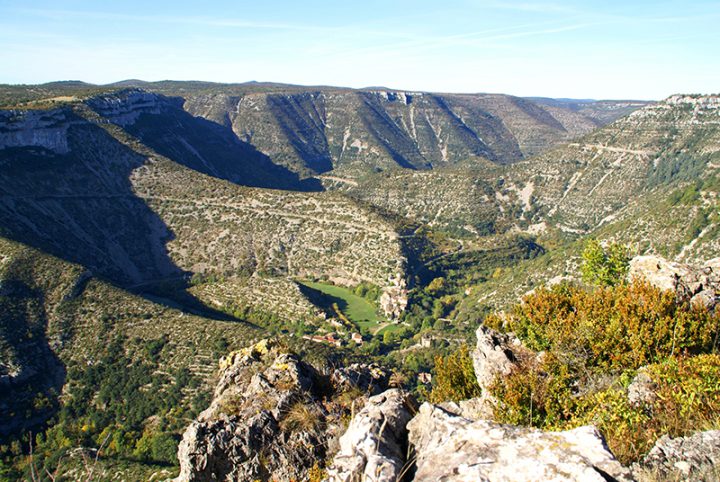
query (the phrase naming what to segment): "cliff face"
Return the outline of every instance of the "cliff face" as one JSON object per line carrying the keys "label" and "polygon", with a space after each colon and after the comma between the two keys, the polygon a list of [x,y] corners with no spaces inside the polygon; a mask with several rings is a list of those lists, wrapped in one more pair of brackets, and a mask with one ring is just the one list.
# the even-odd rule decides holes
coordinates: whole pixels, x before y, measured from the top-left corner
{"label": "cliff face", "polygon": [[74,121],[71,113],[67,108],[48,111],[0,111],[0,149],[9,149],[21,147],[33,147],[47,149],[58,154],[65,154],[69,152],[67,131]]}
{"label": "cliff face", "polygon": [[211,176],[247,186],[293,190],[319,190],[319,184],[308,181],[302,182],[297,175],[274,163],[271,159],[259,152],[251,145],[241,140],[229,129],[221,125],[191,115],[183,109],[183,99],[133,89],[112,93],[88,99],[87,104],[104,122],[109,121],[121,127],[128,133],[156,152],[182,165]]}
{"label": "cliff face", "polygon": [[321,173],[340,168],[352,173],[397,167],[423,169],[460,164],[472,164],[474,160],[485,159],[502,164],[514,162],[542,151],[556,144],[579,136],[597,127],[599,121],[583,114],[559,107],[545,107],[525,99],[499,95],[458,95],[382,90],[357,91],[325,89],[314,91],[279,93],[250,93],[238,95],[219,93],[186,96],[185,108],[190,112],[229,127],[243,140],[253,145],[276,161],[299,172]]}

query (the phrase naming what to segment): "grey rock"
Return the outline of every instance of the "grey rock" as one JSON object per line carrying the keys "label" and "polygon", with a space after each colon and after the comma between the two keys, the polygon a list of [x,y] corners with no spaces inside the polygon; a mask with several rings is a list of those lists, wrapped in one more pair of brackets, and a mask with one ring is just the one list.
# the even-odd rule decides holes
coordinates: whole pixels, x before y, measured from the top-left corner
{"label": "grey rock", "polygon": [[354,363],[347,367],[342,367],[334,370],[331,376],[331,382],[336,389],[345,390],[357,389],[363,392],[373,394],[377,394],[384,390],[387,386],[390,378],[390,373],[385,369],[376,364],[365,365],[365,364]]}
{"label": "grey rock", "polygon": [[66,154],[70,151],[68,143],[68,127],[77,124],[68,110],[63,108],[46,111],[33,110],[21,111],[6,111],[0,112],[0,124],[2,128],[0,132],[0,150],[17,147],[41,147],[60,154]]}
{"label": "grey rock", "polygon": [[718,303],[718,293],[715,289],[709,288],[711,289],[704,289],[695,294],[691,297],[690,302],[694,304],[699,304],[714,310]]}
{"label": "grey rock", "polygon": [[520,345],[519,340],[512,334],[503,334],[485,326],[481,325],[476,332],[477,341],[476,348],[472,353],[473,364],[478,382],[481,388],[486,388],[494,381],[497,375],[505,375],[509,374],[515,362],[514,349]]}
{"label": "grey rock", "polygon": [[604,482],[608,480],[628,481],[633,480],[630,471],[619,463],[607,447],[600,433],[591,425],[563,432],[544,432],[534,429],[504,425],[485,420],[471,420],[448,412],[439,407],[425,403],[420,408],[419,412],[408,425],[409,441],[414,448],[416,456],[416,471],[414,481],[468,482],[489,481],[591,481]]}
{"label": "grey rock", "polygon": [[492,411],[495,401],[489,393],[488,387],[493,383],[497,376],[509,375],[514,365],[516,358],[515,351],[521,348],[521,342],[512,334],[503,334],[482,325],[476,331],[477,342],[476,347],[471,353],[475,374],[479,385],[482,391],[481,397],[474,402],[475,413],[488,417],[492,417]]}
{"label": "grey rock", "polygon": [[[321,429],[324,418],[322,406],[311,396],[319,381],[317,371],[291,354],[279,353],[271,343],[262,341],[252,347],[231,354],[221,361],[222,372],[212,403],[186,430],[177,452],[181,470],[177,482],[269,480],[303,480],[316,462],[325,458],[324,434]],[[287,423],[297,405],[301,420]]]}
{"label": "grey rock", "polygon": [[[352,407],[346,403],[349,398],[353,406],[362,407],[369,394],[387,388],[389,372],[376,365],[356,364],[336,369],[325,377],[293,354],[284,353],[273,341],[262,340],[250,347],[230,353],[221,359],[219,378],[211,404],[186,430],[178,451],[181,472],[176,482],[227,481],[272,481],[306,480],[313,466],[323,467],[330,454],[342,450],[340,439],[344,431],[343,419],[351,413]],[[378,430],[372,433],[379,440],[378,453],[367,459],[368,466],[385,474],[393,466],[393,457],[403,457],[407,438],[404,426],[411,417],[403,404],[405,395],[390,391],[371,399],[353,423],[366,427],[376,421]]]}
{"label": "grey rock", "polygon": [[407,446],[407,431],[406,426],[412,417],[410,409],[411,404],[406,393],[398,389],[391,389],[379,395],[371,397],[363,408],[351,421],[347,430],[340,440],[340,451],[336,455],[328,472],[328,480],[332,482],[348,482],[360,480],[364,482],[394,482],[401,478],[406,461]]}
{"label": "grey rock", "polygon": [[656,385],[652,380],[643,366],[638,372],[628,387],[627,396],[630,403],[634,405],[640,405],[650,403],[656,399]]}
{"label": "grey rock", "polygon": [[710,260],[699,266],[668,261],[661,257],[650,255],[646,256],[637,256],[631,260],[628,279],[644,279],[657,288],[674,292],[679,300],[700,304],[714,311],[720,300],[720,261],[716,259]]}
{"label": "grey rock", "polygon": [[673,438],[666,435],[660,438],[651,450],[640,463],[633,465],[633,473],[640,481],[676,480],[709,481],[720,481],[720,429],[711,431],[699,432],[690,436]]}

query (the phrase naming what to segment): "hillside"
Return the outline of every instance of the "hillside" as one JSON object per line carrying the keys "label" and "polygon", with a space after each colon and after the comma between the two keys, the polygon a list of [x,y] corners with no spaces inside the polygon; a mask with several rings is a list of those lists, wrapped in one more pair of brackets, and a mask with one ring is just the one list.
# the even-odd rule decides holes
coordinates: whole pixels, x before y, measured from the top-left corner
{"label": "hillside", "polygon": [[513,303],[519,296],[550,279],[571,275],[576,269],[583,240],[589,236],[628,244],[633,254],[655,253],[678,260],[698,263],[720,256],[720,222],[718,205],[720,156],[720,96],[674,96],[662,102],[637,111],[572,143],[559,147],[533,159],[516,164],[506,175],[506,185],[515,185],[526,190],[530,203],[518,223],[519,227],[527,226],[538,235],[540,244],[557,247],[544,256],[502,272],[495,278],[473,287],[469,296],[463,300],[458,311],[462,319],[473,318],[482,305],[498,307]]}
{"label": "hillside", "polygon": [[[156,303],[131,294],[94,277],[82,267],[47,255],[21,244],[0,237],[0,386],[4,386],[0,396],[0,439],[6,440],[9,435],[42,429],[44,420],[56,416],[52,443],[77,443],[110,433],[132,445],[141,437],[148,416],[162,422],[151,432],[157,437],[183,426],[202,406],[209,392],[217,358],[230,346],[240,346],[258,336],[257,328],[239,321],[222,321],[194,315],[172,306]],[[84,424],[91,429],[78,430]]]}
{"label": "hillside", "polygon": [[516,178],[526,178],[534,183],[533,195],[541,210],[537,216],[556,222],[569,230],[591,231],[612,220],[612,215],[629,202],[656,188],[676,183],[692,181],[713,176],[717,169],[718,143],[720,139],[720,100],[714,96],[673,96],[665,101],[634,112],[626,117],[577,141],[558,148],[518,167]]}
{"label": "hillside", "polygon": [[[137,88],[171,97],[174,107],[180,106],[197,118],[191,119],[174,109],[173,134],[163,133],[158,123],[148,120],[134,129],[164,155],[159,143],[175,150],[188,151],[187,147],[170,142],[174,134],[192,138],[207,129],[218,129],[215,124],[226,127],[225,137],[238,137],[229,144],[242,140],[235,150],[253,147],[273,161],[305,176],[322,173],[342,167],[357,175],[375,170],[397,167],[423,169],[457,165],[471,165],[483,159],[504,164],[532,156],[562,142],[575,138],[642,106],[645,103],[622,101],[584,102],[581,108],[560,102],[544,102],[497,94],[448,94],[402,91],[382,88],[357,90],[332,87],[307,87],[267,83],[219,84],[204,82],[146,82],[130,80],[102,86],[71,82],[46,84],[38,86],[0,86],[0,106],[42,108],[99,96],[107,92]],[[205,148],[205,154],[227,157],[230,153],[216,146]],[[202,163],[202,152],[183,152],[197,163]],[[200,119],[207,119],[214,124],[204,124]]]}
{"label": "hillside", "polygon": [[242,187],[221,179],[252,184],[253,178],[246,178],[243,169],[258,175],[267,163],[272,168],[263,175],[276,187],[282,187],[281,169],[251,149],[233,154],[234,164],[216,155],[202,157],[199,152],[226,140],[226,133],[216,126],[197,137],[187,136],[184,127],[172,132],[177,142],[154,129],[150,137],[164,155],[144,143],[138,136],[148,135],[147,126],[175,126],[181,111],[168,106],[166,98],[133,92],[45,112],[5,113],[0,136],[1,190],[0,214],[4,234],[85,266],[126,287],[191,274],[247,275],[256,271],[295,276],[327,276],[352,282],[369,281],[382,286],[402,268],[403,259],[393,227],[376,215],[339,196],[328,193],[309,194]]}
{"label": "hillside", "polygon": [[545,108],[528,100],[508,96],[479,94],[475,95],[439,94],[385,90],[323,90],[317,91],[231,95],[222,92],[187,97],[185,107],[189,112],[231,127],[240,138],[252,144],[278,162],[300,172],[322,173],[341,167],[355,175],[378,169],[398,168],[425,169],[462,164],[471,165],[478,160],[485,159],[501,164],[513,162],[540,152],[558,143],[577,137],[596,128],[599,122],[590,117],[564,108]]}

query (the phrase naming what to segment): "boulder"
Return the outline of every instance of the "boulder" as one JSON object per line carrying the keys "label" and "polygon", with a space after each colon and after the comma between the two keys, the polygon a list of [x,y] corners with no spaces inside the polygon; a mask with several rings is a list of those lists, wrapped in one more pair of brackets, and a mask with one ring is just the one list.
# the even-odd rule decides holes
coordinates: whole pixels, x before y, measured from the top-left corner
{"label": "boulder", "polygon": [[368,365],[355,363],[345,367],[341,367],[334,370],[331,376],[331,382],[336,390],[348,390],[357,389],[364,393],[377,394],[384,390],[388,385],[390,377],[390,372],[384,368],[375,363]]}
{"label": "boulder", "polygon": [[628,387],[627,392],[628,401],[634,406],[652,403],[657,397],[655,391],[657,387],[647,372],[646,367],[640,368]]}
{"label": "boulder", "polygon": [[340,449],[328,470],[328,482],[395,482],[401,478],[406,464],[407,446],[407,431],[406,426],[412,417],[411,409],[413,405],[404,391],[397,389],[390,389],[379,395],[370,397],[363,409],[352,419],[345,434],[340,438]]}
{"label": "boulder", "polygon": [[472,420],[456,415],[436,406],[426,403],[420,407],[419,412],[408,425],[410,443],[415,450],[416,468],[414,481],[468,482],[497,481],[590,481],[605,482],[609,480],[633,481],[630,471],[619,463],[607,447],[600,433],[591,425],[563,432],[544,432],[536,429],[504,425],[485,420]]}
{"label": "boulder", "polygon": [[660,438],[651,450],[640,463],[633,465],[633,473],[639,481],[678,480],[715,481],[720,480],[720,430],[711,430],[697,433],[687,437],[670,438],[666,435]]}
{"label": "boulder", "polygon": [[699,266],[668,261],[662,257],[651,255],[637,256],[631,260],[628,276],[629,279],[644,279],[657,288],[674,292],[679,300],[702,304],[709,309],[714,310],[720,299],[720,258],[710,260]]}

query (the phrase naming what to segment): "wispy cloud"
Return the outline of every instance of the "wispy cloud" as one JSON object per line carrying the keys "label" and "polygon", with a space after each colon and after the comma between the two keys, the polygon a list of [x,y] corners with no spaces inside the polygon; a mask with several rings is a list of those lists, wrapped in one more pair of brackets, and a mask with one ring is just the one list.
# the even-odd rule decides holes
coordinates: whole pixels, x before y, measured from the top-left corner
{"label": "wispy cloud", "polygon": [[235,27],[280,30],[298,30],[305,31],[328,30],[328,27],[324,27],[308,25],[266,22],[242,19],[223,19],[195,16],[148,15],[126,14],[111,12],[39,9],[23,8],[15,8],[14,12],[58,21],[79,20],[106,20],[163,24],[180,24],[213,27]]}
{"label": "wispy cloud", "polygon": [[238,18],[221,18],[205,16],[140,15],[111,12],[46,9],[16,8],[12,11],[19,13],[57,21],[84,20],[100,20],[124,22],[139,22],[160,25],[183,25],[216,28],[263,30],[285,32],[303,32],[329,34],[336,34],[346,32],[350,30],[359,34],[389,38],[414,39],[415,35],[409,35],[400,30],[389,30],[371,29],[360,26],[346,25],[338,25],[334,26],[294,23],[272,22]]}
{"label": "wispy cloud", "polygon": [[555,22],[541,22],[539,23],[518,25],[511,27],[481,30],[459,34],[440,36],[427,36],[418,38],[411,41],[379,46],[370,46],[348,49],[340,47],[328,47],[323,54],[332,56],[337,55],[343,56],[363,54],[367,55],[386,56],[401,55],[410,52],[426,52],[430,50],[445,49],[455,47],[484,47],[494,42],[526,37],[544,36],[582,29],[596,24],[593,23],[579,23],[559,25]]}

